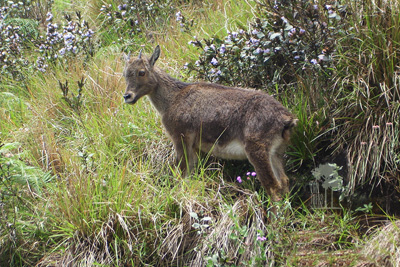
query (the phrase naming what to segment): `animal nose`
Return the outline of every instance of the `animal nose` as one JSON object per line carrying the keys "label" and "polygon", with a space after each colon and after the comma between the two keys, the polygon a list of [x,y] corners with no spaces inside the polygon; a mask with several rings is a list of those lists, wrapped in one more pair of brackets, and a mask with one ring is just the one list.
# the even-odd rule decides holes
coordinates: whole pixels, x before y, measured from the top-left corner
{"label": "animal nose", "polygon": [[123,98],[126,100],[130,98],[131,96],[131,94],[129,93],[127,93],[123,95]]}

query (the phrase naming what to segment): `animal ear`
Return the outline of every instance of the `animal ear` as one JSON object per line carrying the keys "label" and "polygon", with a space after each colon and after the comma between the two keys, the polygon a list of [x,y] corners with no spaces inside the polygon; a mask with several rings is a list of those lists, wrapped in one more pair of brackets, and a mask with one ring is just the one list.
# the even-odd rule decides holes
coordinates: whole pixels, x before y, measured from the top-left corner
{"label": "animal ear", "polygon": [[126,62],[129,62],[130,58],[130,53],[129,51],[128,55],[124,53],[123,52],[123,56]]}
{"label": "animal ear", "polygon": [[143,49],[141,49],[138,56],[138,59],[141,59],[142,55],[142,53]]}
{"label": "animal ear", "polygon": [[154,66],[155,62],[156,62],[160,55],[160,47],[161,46],[157,45],[152,56],[151,57],[149,61],[151,66]]}

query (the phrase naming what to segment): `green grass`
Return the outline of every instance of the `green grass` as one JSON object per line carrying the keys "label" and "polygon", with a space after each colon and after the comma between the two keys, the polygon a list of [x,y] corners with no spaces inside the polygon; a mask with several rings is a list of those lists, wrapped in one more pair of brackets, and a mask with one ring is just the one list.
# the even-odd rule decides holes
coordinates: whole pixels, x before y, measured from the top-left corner
{"label": "green grass", "polygon": [[[398,184],[398,168],[395,163],[399,153],[397,137],[391,134],[398,131],[399,124],[395,123],[399,108],[400,93],[398,83],[398,74],[395,68],[399,62],[400,40],[398,14],[399,1],[394,1],[377,5],[371,5],[367,3],[356,2],[352,3],[355,11],[349,19],[349,23],[354,29],[350,34],[340,39],[338,43],[338,66],[339,74],[336,101],[338,105],[334,113],[336,120],[338,133],[341,137],[334,140],[333,146],[339,150],[346,146],[350,160],[353,164],[350,175],[351,185],[350,191],[354,192],[356,187],[367,183],[378,184],[384,180],[388,183]],[[360,25],[360,17],[365,19]],[[387,155],[394,155],[389,159]]]}
{"label": "green grass", "polygon": [[[363,244],[371,239],[365,234],[363,222],[372,223],[371,214],[356,213],[347,208],[336,211],[310,209],[299,191],[279,204],[277,216],[271,213],[271,203],[256,179],[246,180],[240,185],[234,178],[245,173],[246,163],[214,162],[213,158],[201,159],[195,172],[188,178],[183,178],[173,164],[172,146],[161,126],[160,118],[148,99],[144,98],[133,106],[123,105],[122,96],[126,86],[122,74],[124,63],[120,53],[129,43],[134,53],[143,42],[148,53],[156,44],[144,41],[144,36],[113,45],[114,34],[105,31],[102,36],[103,44],[92,59],[84,63],[81,58],[72,59],[65,65],[53,65],[47,74],[31,73],[22,83],[1,80],[0,91],[0,266],[60,266],[72,263],[83,266],[186,266],[191,264],[195,266],[310,266],[343,264],[353,266],[361,262],[375,262],[364,256],[372,252]],[[248,25],[257,11],[253,1],[226,1],[182,4],[179,9],[187,19],[192,18],[195,22],[189,32],[181,32],[173,14],[165,27],[155,27],[154,40],[163,47],[160,66],[173,76],[187,81],[197,79],[183,70],[184,63],[197,58],[198,50],[187,44],[195,35],[199,38],[223,37],[226,33]],[[315,108],[321,99],[313,94],[313,81],[304,80],[304,89],[293,97],[279,96],[300,120],[289,155],[289,166],[296,170],[305,162],[312,166],[321,145],[320,137],[332,126],[322,120],[327,115]],[[390,141],[380,160],[399,162],[395,154],[389,153],[398,149],[398,123],[382,136]],[[77,7],[101,30],[101,25],[96,15],[101,5],[100,1],[91,0]],[[55,13],[75,9],[68,1],[55,1]],[[394,123],[398,109],[384,113]],[[69,93],[64,96],[60,86],[68,81]],[[292,180],[303,179],[304,173],[293,172]],[[85,81],[78,102],[77,98],[80,81]],[[355,93],[346,98],[361,98]],[[394,240],[398,238],[394,227]],[[394,66],[388,66],[388,73]],[[391,251],[399,246],[394,244]]]}

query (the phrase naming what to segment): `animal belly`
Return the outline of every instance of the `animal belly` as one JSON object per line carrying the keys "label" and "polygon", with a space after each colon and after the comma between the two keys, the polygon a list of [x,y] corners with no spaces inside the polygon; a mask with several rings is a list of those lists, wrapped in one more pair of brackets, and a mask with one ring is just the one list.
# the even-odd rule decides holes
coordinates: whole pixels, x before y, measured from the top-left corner
{"label": "animal belly", "polygon": [[217,143],[211,148],[211,152],[214,156],[225,159],[240,160],[248,159],[247,158],[243,144],[237,140],[234,140],[222,146]]}

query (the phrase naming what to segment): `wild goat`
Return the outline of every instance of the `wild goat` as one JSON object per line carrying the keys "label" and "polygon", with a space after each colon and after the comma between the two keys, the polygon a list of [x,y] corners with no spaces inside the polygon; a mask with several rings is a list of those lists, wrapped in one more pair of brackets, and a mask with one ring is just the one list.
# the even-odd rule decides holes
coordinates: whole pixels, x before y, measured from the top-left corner
{"label": "wild goat", "polygon": [[127,62],[123,74],[126,80],[127,86],[126,91],[123,97],[128,104],[135,104],[142,96],[147,95],[154,106],[161,115],[163,124],[169,136],[172,140],[176,153],[176,162],[183,173],[189,172],[195,165],[199,152],[210,152],[216,157],[239,160],[248,159],[255,169],[259,180],[273,201],[278,201],[281,195],[289,191],[288,178],[285,173],[282,161],[283,154],[290,138],[290,131],[296,124],[297,119],[275,99],[264,92],[248,89],[228,87],[212,83],[187,83],[176,80],[154,65],[160,54],[160,49],[158,45],[149,60],[140,52],[138,58],[132,59],[128,56],[124,56]]}

